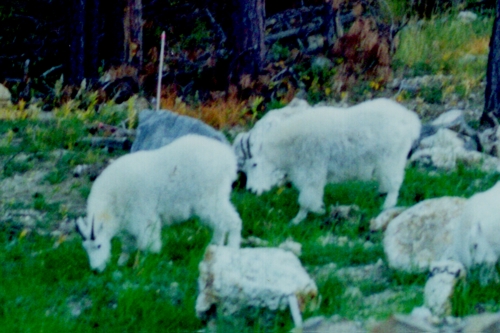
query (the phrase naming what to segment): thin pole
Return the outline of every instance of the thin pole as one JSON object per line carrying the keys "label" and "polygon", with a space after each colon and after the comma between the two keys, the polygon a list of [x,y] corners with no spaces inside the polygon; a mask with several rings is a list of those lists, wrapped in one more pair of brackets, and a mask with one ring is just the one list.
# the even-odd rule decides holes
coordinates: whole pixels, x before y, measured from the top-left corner
{"label": "thin pole", "polygon": [[163,64],[164,58],[165,38],[165,32],[162,32],[161,37],[161,44],[160,59],[159,64],[158,83],[157,90],[156,107],[157,112],[160,108],[161,91],[162,71]]}

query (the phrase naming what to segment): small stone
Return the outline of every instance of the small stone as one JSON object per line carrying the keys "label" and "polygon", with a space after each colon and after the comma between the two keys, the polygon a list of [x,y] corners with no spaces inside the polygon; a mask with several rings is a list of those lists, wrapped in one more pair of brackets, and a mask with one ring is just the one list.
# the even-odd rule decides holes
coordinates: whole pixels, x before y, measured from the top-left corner
{"label": "small stone", "polygon": [[463,22],[465,23],[469,23],[474,21],[477,20],[478,15],[470,11],[460,11],[457,17]]}
{"label": "small stone", "polygon": [[385,230],[390,221],[397,217],[399,215],[408,208],[406,207],[395,207],[384,210],[377,217],[370,220],[370,230],[372,231],[381,230]]}
{"label": "small stone", "polygon": [[10,102],[11,98],[11,94],[8,88],[7,89],[4,85],[0,84],[0,102]]}
{"label": "small stone", "polygon": [[457,280],[465,278],[466,273],[464,267],[460,262],[449,260],[443,260],[431,263],[430,268],[430,276],[425,286],[424,291],[425,306],[432,312],[432,314],[440,318],[451,315],[451,299]]}
{"label": "small stone", "polygon": [[299,243],[294,241],[290,238],[287,239],[287,240],[279,245],[278,248],[283,249],[283,250],[292,252],[294,254],[299,257],[301,256],[302,252],[301,253],[302,248],[302,244]]}

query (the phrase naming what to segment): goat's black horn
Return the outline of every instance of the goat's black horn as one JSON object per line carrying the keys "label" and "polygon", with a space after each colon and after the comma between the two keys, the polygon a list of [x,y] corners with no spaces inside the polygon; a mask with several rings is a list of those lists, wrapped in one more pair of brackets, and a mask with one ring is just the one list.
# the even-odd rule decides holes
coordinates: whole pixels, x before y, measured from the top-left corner
{"label": "goat's black horn", "polygon": [[247,155],[245,151],[245,149],[243,145],[244,138],[242,137],[241,136],[240,143],[240,147],[242,151],[244,160],[248,159],[247,158]]}
{"label": "goat's black horn", "polygon": [[247,144],[247,148],[249,159],[253,158],[252,157],[251,150],[250,138],[250,134],[248,135]]}
{"label": "goat's black horn", "polygon": [[78,220],[75,224],[75,229],[78,234],[84,239],[85,239],[85,237],[80,228],[79,229]]}
{"label": "goat's black horn", "polygon": [[95,240],[94,227],[94,218],[92,218],[91,227],[90,240],[94,241]]}

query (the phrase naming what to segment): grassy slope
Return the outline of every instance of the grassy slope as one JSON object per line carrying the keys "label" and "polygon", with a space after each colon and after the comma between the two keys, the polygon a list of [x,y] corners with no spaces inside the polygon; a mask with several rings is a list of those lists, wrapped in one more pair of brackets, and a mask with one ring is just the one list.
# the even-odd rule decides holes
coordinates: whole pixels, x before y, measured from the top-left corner
{"label": "grassy slope", "polygon": [[[91,272],[79,239],[73,232],[67,235],[39,233],[40,229],[54,230],[62,220],[78,215],[68,203],[69,198],[43,195],[1,201],[2,209],[32,208],[45,213],[34,227],[25,227],[17,218],[6,218],[0,225],[0,327],[6,331],[116,331],[198,330],[203,326],[194,313],[197,286],[198,264],[211,237],[210,231],[195,220],[163,230],[164,249],[157,255],[140,253],[124,267],[115,266],[119,244],[115,240],[113,262],[102,275]],[[258,197],[240,189],[233,193],[233,200],[244,222],[243,237],[254,236],[267,240],[271,246],[276,246],[290,237],[303,245],[301,261],[316,280],[323,300],[320,309],[306,316],[322,314],[328,316],[336,314],[349,319],[385,318],[392,312],[406,312],[422,304],[422,290],[426,275],[408,275],[384,269],[379,279],[343,279],[337,275],[319,273],[332,262],[340,268],[374,264],[381,258],[385,260],[381,243],[382,234],[369,232],[369,220],[378,214],[382,199],[377,196],[375,183],[354,182],[326,187],[325,205],[357,204],[361,211],[348,221],[324,216],[311,216],[299,226],[289,227],[288,222],[298,210],[296,190],[288,187],[277,189]],[[69,171],[77,164],[102,162],[113,157],[101,151],[77,146],[77,140],[86,134],[85,125],[99,120],[108,123],[117,123],[127,117],[110,112],[74,114],[63,110],[56,120],[48,123],[31,120],[0,121],[0,162],[3,167],[2,180],[25,174],[47,163],[51,170],[42,182],[56,188],[71,182],[73,189],[71,193],[82,200],[88,193],[91,183],[89,179],[73,180]],[[458,32],[436,21],[409,28],[408,32],[412,39],[423,35],[422,49],[415,47],[406,49],[405,33],[402,34],[402,50],[396,58],[401,66],[415,68],[415,72],[453,74],[460,58],[471,51],[460,51],[460,46],[447,45],[440,47],[441,54],[424,47],[435,39],[439,45],[470,32],[466,45],[483,45],[482,39],[489,34],[491,21],[485,20]],[[456,172],[430,172],[409,167],[398,204],[408,206],[427,198],[451,195],[467,197],[494,184],[500,177],[460,167]],[[500,298],[497,284],[481,288],[474,279],[460,286],[454,300],[454,313],[461,316],[483,310],[497,311]],[[463,81],[466,89],[474,89],[484,74],[477,62]],[[269,326],[278,331],[292,327],[288,313],[281,313]],[[330,235],[344,237],[348,243],[323,242]],[[50,152],[65,148],[69,153],[55,160]],[[256,320],[251,330],[257,329],[266,323]],[[17,160],[11,157],[26,153],[29,158]],[[423,57],[415,60],[417,54]]]}

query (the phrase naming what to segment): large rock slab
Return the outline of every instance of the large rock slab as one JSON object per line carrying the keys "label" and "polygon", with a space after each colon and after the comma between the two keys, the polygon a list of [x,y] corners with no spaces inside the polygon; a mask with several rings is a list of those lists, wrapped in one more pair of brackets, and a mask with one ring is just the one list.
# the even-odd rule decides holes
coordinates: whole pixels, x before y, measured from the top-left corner
{"label": "large rock slab", "polygon": [[131,152],[142,150],[150,150],[159,148],[168,144],[180,137],[189,134],[198,134],[216,139],[229,145],[228,141],[224,135],[210,126],[197,119],[191,117],[180,115],[167,110],[152,111],[154,110],[142,110],[139,115],[139,123],[136,138],[131,148]]}
{"label": "large rock slab", "polygon": [[423,201],[404,211],[389,223],[384,235],[383,243],[389,266],[393,268],[409,272],[422,272],[428,269],[431,262],[443,259],[454,252],[454,230],[463,211],[466,199],[455,197],[443,197]]}
{"label": "large rock slab", "polygon": [[249,313],[248,308],[262,308],[273,311],[284,310],[289,307],[296,326],[302,326],[301,312],[307,309],[314,309],[318,304],[318,290],[316,284],[309,276],[298,259],[293,253],[277,248],[244,248],[237,250],[226,247],[212,246],[207,247],[203,261],[199,264],[200,275],[198,280],[199,292],[196,302],[196,313],[198,317],[207,320],[214,315],[214,307],[216,315],[242,317]]}

